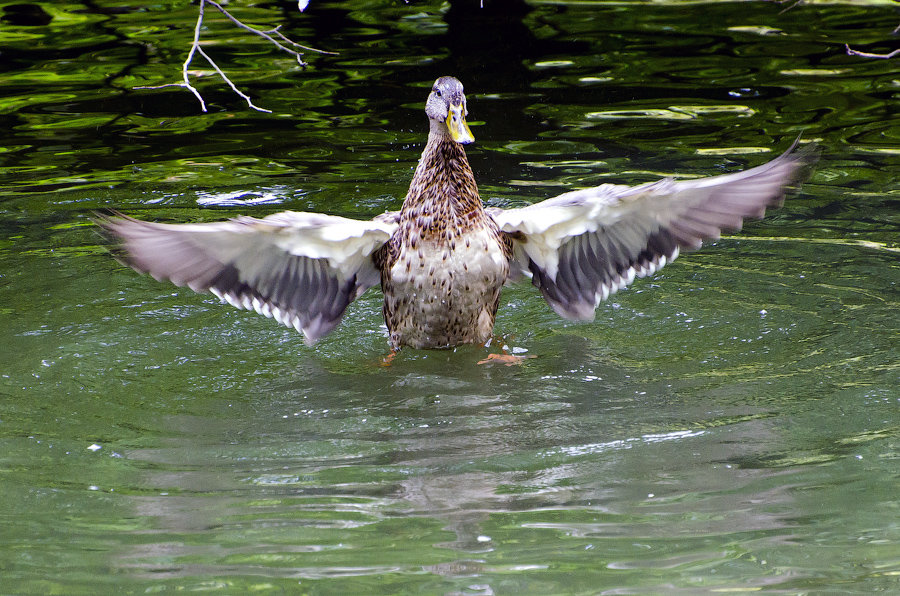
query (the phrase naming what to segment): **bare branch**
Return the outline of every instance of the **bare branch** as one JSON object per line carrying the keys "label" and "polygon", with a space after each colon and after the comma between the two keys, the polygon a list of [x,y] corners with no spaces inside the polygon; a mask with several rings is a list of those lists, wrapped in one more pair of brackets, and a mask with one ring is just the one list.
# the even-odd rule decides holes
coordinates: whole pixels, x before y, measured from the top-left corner
{"label": "bare branch", "polygon": [[[779,15],[783,14],[799,5],[803,3],[803,0],[796,0],[794,3],[781,10],[779,13]],[[782,4],[791,1],[789,0],[776,0],[777,3]]]}
{"label": "bare branch", "polygon": [[[203,49],[198,46],[196,48],[198,54],[204,57],[231,88],[232,90],[247,102],[249,107],[258,111],[269,113],[272,113],[272,110],[261,108],[253,104],[251,98],[239,90]],[[206,111],[205,106],[202,111]],[[201,104],[203,101],[201,97]],[[196,91],[191,87],[192,90]]]}
{"label": "bare branch", "polygon": [[[251,98],[239,90],[212,58],[200,46],[200,34],[207,4],[216,8],[235,25],[274,44],[278,49],[294,56],[301,67],[307,66],[302,57],[302,53],[288,47],[281,42],[303,50],[312,51],[325,54],[335,54],[329,52],[302,45],[293,41],[280,32],[280,25],[268,31],[263,31],[247,25],[233,16],[220,4],[214,0],[199,0],[198,18],[194,30],[193,40],[187,57],[182,67],[182,82],[165,84],[156,86],[139,86],[134,89],[158,89],[168,87],[180,87],[188,89],[200,101],[202,112],[207,112],[207,106],[201,94],[191,83],[189,77],[189,67],[196,54],[201,55],[234,92],[245,100],[250,108],[262,112],[271,113],[271,110],[261,108],[252,103]],[[272,35],[278,36],[276,40]]]}
{"label": "bare branch", "polygon": [[[888,59],[900,54],[900,49],[891,52],[887,54],[879,54],[863,52],[851,49],[848,44],[845,44],[846,54],[853,56],[857,56],[867,58]],[[783,14],[799,5],[804,3],[805,0],[772,0],[778,4],[786,4],[792,2],[794,2],[779,12],[779,14]],[[892,34],[897,34],[900,30],[900,24],[892,32]]]}
{"label": "bare branch", "polygon": [[201,4],[208,3],[216,8],[237,26],[256,35],[260,36],[274,44],[278,48],[290,54],[295,56],[300,66],[306,66],[302,59],[302,54],[296,51],[290,49],[280,43],[265,32],[254,28],[245,24],[233,16],[221,5],[213,0],[201,0]]}
{"label": "bare branch", "polygon": [[200,32],[204,16],[205,2],[201,0],[199,7],[197,20],[194,31],[194,36],[189,53],[182,67],[183,85],[193,93],[200,103],[203,112],[207,112],[206,104],[204,100],[197,89],[191,85],[189,78],[188,68],[193,58],[195,51],[199,49],[199,44]]}
{"label": "bare branch", "polygon": [[887,59],[891,58],[896,55],[900,54],[900,49],[895,50],[887,54],[879,54],[863,52],[851,49],[848,44],[845,44],[846,53],[849,55],[858,56],[868,58]]}
{"label": "bare branch", "polygon": [[338,52],[332,52],[314,48],[300,44],[288,38],[282,33],[280,31],[281,25],[279,25],[274,28],[265,32],[265,33],[277,35],[281,40],[294,46],[302,49],[328,55],[338,55]]}

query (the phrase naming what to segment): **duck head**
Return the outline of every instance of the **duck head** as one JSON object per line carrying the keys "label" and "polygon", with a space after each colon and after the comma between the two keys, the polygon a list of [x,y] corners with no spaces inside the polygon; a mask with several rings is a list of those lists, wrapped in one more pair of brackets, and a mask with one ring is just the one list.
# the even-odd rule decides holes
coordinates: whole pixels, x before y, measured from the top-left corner
{"label": "duck head", "polygon": [[466,144],[474,142],[474,138],[465,119],[467,114],[466,101],[462,83],[454,77],[445,76],[436,80],[433,86],[426,103],[426,113],[431,121],[432,127],[446,133],[457,143]]}

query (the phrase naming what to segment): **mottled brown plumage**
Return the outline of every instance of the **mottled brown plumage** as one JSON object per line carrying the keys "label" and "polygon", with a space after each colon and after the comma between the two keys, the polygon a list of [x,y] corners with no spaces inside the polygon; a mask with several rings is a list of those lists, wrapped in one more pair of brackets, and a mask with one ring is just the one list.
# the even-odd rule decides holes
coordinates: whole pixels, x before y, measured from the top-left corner
{"label": "mottled brown plumage", "polygon": [[466,343],[485,343],[490,337],[499,303],[500,291],[509,274],[509,261],[512,255],[511,244],[500,232],[495,222],[485,213],[474,176],[462,145],[470,141],[471,133],[457,126],[457,139],[447,122],[452,106],[457,106],[463,126],[466,104],[462,86],[455,78],[444,77],[436,81],[426,105],[430,123],[429,137],[399,215],[399,227],[385,246],[375,254],[375,262],[381,273],[385,318],[391,345],[394,349],[407,345],[418,348],[446,347]]}
{"label": "mottled brown plumage", "polygon": [[375,262],[381,273],[385,318],[392,348],[408,345],[418,348],[446,347],[466,343],[485,343],[490,337],[499,303],[500,291],[509,274],[509,261],[512,255],[511,243],[499,230],[497,224],[485,213],[472,172],[462,146],[437,127],[433,127],[399,216],[399,227],[385,246],[375,254]]}
{"label": "mottled brown plumage", "polygon": [[723,228],[739,229],[745,217],[761,217],[768,205],[780,204],[786,190],[804,180],[817,155],[813,145],[795,151],[795,147],[767,163],[743,172],[685,181],[666,179],[634,187],[609,184],[578,190],[519,209],[484,209],[463,145],[474,141],[466,122],[466,100],[461,83],[450,76],[436,80],[425,106],[430,125],[428,140],[400,212],[385,213],[367,222],[314,213],[280,212],[261,219],[242,217],[226,222],[173,225],[146,222],[124,217],[103,217],[97,222],[121,242],[120,259],[137,270],[200,291],[210,291],[236,307],[256,310],[302,332],[310,344],[337,326],[350,302],[380,281],[384,296],[384,316],[392,347],[440,348],[489,340],[503,284],[527,275],[556,312],[569,319],[591,320],[599,302],[639,277],[648,276],[676,258],[680,250],[698,248],[705,239],[717,237]]}

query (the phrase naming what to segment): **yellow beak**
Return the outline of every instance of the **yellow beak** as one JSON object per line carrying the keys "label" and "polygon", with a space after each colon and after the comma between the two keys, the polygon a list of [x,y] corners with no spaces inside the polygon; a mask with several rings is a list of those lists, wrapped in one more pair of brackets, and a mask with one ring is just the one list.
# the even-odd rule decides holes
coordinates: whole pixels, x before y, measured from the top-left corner
{"label": "yellow beak", "polygon": [[474,137],[466,121],[462,105],[451,105],[449,111],[448,116],[446,120],[446,124],[453,140],[462,144],[466,144],[474,142]]}

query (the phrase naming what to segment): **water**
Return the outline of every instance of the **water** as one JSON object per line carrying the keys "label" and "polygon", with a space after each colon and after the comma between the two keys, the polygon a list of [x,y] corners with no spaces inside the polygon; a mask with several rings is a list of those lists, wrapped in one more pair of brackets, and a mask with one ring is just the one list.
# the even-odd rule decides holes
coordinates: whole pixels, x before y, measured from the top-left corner
{"label": "water", "polygon": [[[198,85],[211,106],[207,115],[184,89],[132,90],[177,81],[196,13],[186,2],[42,2],[1,7],[0,125],[5,133],[0,160],[0,334],[0,594],[169,592],[358,594],[487,594],[700,593],[745,590],[796,594],[898,592],[900,584],[897,262],[898,82],[896,62],[845,56],[842,45],[888,52],[897,17],[889,2],[794,6],[765,3],[559,3],[466,5],[314,2],[302,16],[291,5],[231,3],[232,11],[259,26],[279,25],[301,43],[339,52],[336,57],[307,53],[307,70],[220,22],[210,22],[207,49],[267,114],[253,112],[210,76]],[[312,349],[272,321],[133,273],[111,260],[89,219],[96,209],[112,208],[157,221],[200,221],[293,208],[365,218],[399,206],[425,139],[422,101],[434,77],[453,73],[466,83],[476,144],[468,152],[485,198],[493,206],[523,205],[577,187],[607,182],[639,183],[672,173],[699,177],[763,162],[802,133],[826,149],[813,179],[780,211],[688,256],[602,305],[593,324],[562,322],[527,284],[505,290],[497,329],[509,344],[535,357],[519,367],[477,366],[488,350],[403,351],[388,369],[378,365],[387,351],[377,291],[353,303],[342,326]]]}

